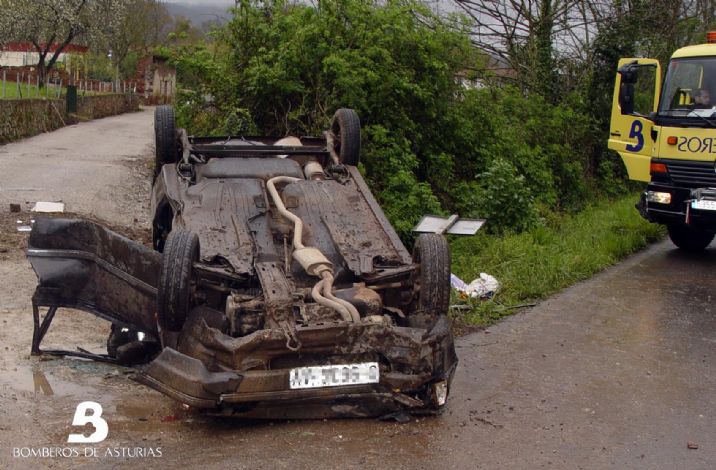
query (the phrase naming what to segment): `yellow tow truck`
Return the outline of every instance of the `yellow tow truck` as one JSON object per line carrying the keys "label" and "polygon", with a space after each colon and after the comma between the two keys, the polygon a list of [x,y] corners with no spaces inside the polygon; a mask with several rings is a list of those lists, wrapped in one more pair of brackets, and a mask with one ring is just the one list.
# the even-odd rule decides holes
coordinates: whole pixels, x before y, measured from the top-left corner
{"label": "yellow tow truck", "polygon": [[716,31],[707,33],[707,43],[684,47],[674,52],[670,60],[662,83],[661,66],[657,60],[644,58],[626,58],[620,60],[615,82],[609,140],[609,148],[619,153],[626,167],[630,180],[649,182],[637,205],[640,214],[649,221],[666,225],[671,240],[679,248],[690,251],[700,251],[707,247],[716,233]]}

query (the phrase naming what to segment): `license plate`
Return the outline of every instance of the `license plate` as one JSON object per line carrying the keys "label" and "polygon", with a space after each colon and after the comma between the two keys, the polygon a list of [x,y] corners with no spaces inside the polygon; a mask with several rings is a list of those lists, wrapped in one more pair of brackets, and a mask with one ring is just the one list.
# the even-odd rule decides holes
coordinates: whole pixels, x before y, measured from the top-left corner
{"label": "license plate", "polygon": [[694,209],[707,210],[716,211],[716,201],[708,200],[695,200],[691,202],[691,208]]}
{"label": "license plate", "polygon": [[291,389],[298,389],[328,387],[365,384],[375,383],[379,383],[379,368],[377,362],[337,365],[314,366],[302,367],[291,369],[289,384]]}

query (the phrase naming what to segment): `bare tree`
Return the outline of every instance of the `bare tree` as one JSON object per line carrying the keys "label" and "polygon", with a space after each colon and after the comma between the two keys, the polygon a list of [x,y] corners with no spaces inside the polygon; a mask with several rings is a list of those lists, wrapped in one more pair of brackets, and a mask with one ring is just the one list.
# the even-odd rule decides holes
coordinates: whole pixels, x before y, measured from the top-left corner
{"label": "bare tree", "polygon": [[118,21],[126,4],[126,0],[0,0],[0,8],[3,18],[0,23],[0,37],[7,41],[25,41],[31,43],[39,56],[38,67],[40,83],[44,83],[48,71],[54,67],[61,54],[68,45],[80,41],[89,44],[116,29]]}
{"label": "bare tree", "polygon": [[589,42],[594,30],[594,24],[604,7],[599,0],[454,0],[456,5],[474,21],[475,27],[472,34],[473,42],[479,47],[487,52],[500,63],[514,71],[514,77],[523,87],[539,91],[550,97],[554,92],[553,85],[557,62],[562,57],[576,58],[582,55],[586,49],[585,42]]}
{"label": "bare tree", "polygon": [[130,53],[135,52],[141,54],[145,54],[164,40],[168,28],[171,23],[171,18],[164,4],[157,0],[127,0],[123,13],[117,22],[116,28],[105,36],[107,48],[112,50],[113,54],[112,59],[115,65],[121,64]]}

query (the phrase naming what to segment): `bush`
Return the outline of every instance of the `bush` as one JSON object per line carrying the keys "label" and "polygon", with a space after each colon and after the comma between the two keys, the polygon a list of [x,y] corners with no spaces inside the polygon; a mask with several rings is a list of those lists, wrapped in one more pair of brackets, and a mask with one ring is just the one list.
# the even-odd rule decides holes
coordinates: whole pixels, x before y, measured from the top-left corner
{"label": "bush", "polygon": [[463,216],[490,217],[491,231],[520,231],[538,222],[537,211],[564,210],[571,211],[581,208],[593,194],[584,178],[597,134],[589,117],[576,110],[583,108],[578,96],[566,96],[563,105],[551,105],[538,95],[526,96],[511,88],[466,89],[457,78],[482,65],[486,58],[471,46],[466,22],[456,17],[447,22],[433,15],[419,3],[360,0],[326,0],[315,6],[282,2],[245,1],[211,45],[178,48],[174,53],[180,79],[195,90],[178,97],[178,122],[195,134],[253,132],[269,135],[317,135],[326,128],[335,109],[348,106],[357,110],[363,126],[362,170],[389,218],[404,239],[410,240],[410,229],[424,213],[458,213]]}
{"label": "bush", "polygon": [[516,169],[510,162],[500,158],[495,158],[484,173],[479,176],[478,206],[478,212],[488,219],[488,227],[490,231],[500,233],[510,229],[519,232],[537,224],[538,217],[531,190],[525,183],[525,177],[518,174]]}

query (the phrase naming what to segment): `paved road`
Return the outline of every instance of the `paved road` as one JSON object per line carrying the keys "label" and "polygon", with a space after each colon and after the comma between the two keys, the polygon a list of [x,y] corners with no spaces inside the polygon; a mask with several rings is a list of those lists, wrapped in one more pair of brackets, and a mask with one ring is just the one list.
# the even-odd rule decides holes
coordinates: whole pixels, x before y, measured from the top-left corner
{"label": "paved road", "polygon": [[21,203],[29,209],[37,200],[65,202],[68,211],[91,214],[125,224],[132,223],[138,211],[143,216],[147,210],[137,211],[137,206],[147,202],[145,197],[149,188],[149,181],[137,178],[138,166],[146,166],[151,161],[145,158],[152,150],[153,132],[152,109],[139,112],[97,120],[93,122],[74,125],[17,142],[0,146],[0,160],[2,167],[0,174],[0,206],[7,210],[7,203]]}
{"label": "paved road", "polygon": [[[516,468],[604,468],[695,469],[716,467],[716,356],[716,320],[711,289],[716,283],[716,248],[698,256],[681,254],[664,241],[610,269],[484,331],[458,339],[460,362],[449,405],[444,415],[403,424],[358,420],[257,423],[209,419],[184,411],[168,399],[129,380],[125,369],[65,359],[43,361],[28,356],[31,327],[29,301],[35,276],[20,256],[0,262],[0,346],[0,424],[0,468],[127,468],[298,468]],[[84,399],[102,403],[110,431],[107,441],[93,446],[102,457],[15,458],[13,448],[65,447],[75,406]],[[114,145],[103,158],[110,162],[124,157],[150,159],[147,148],[151,115],[146,112],[76,126],[78,145],[100,129],[136,129],[133,155]],[[100,351],[109,326],[86,314],[63,312],[47,339],[66,348],[78,344]],[[78,210],[94,211],[90,187],[70,178],[60,197],[79,197]],[[12,145],[30,163],[22,170],[32,174],[44,160],[27,153],[38,144],[31,139]],[[106,202],[106,214],[130,214],[122,197]],[[105,167],[111,179],[128,177],[122,164]],[[135,457],[141,452],[161,448],[162,458]],[[35,178],[34,184],[54,190],[49,178]],[[131,186],[146,191],[146,180],[130,172],[137,180]],[[126,458],[107,455],[107,448],[128,453]],[[0,163],[6,164],[8,158],[7,147],[0,147]],[[137,201],[131,210],[143,210]],[[699,448],[686,448],[689,441]]]}

